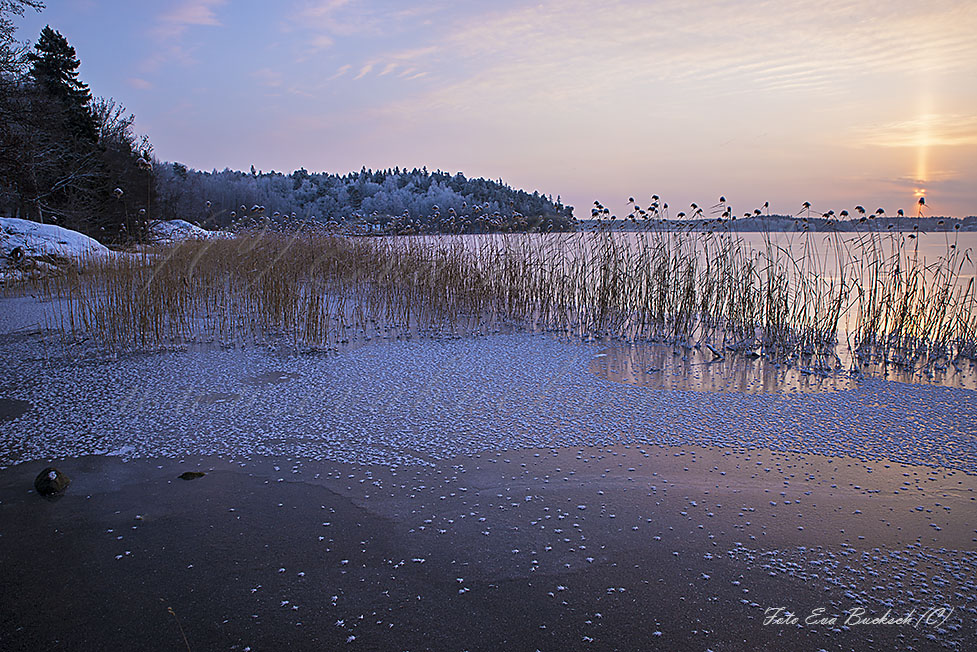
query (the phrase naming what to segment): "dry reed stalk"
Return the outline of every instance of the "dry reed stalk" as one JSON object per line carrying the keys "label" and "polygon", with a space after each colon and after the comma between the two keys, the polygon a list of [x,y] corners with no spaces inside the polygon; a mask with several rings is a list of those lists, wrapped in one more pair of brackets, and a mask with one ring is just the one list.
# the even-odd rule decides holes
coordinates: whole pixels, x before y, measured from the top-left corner
{"label": "dry reed stalk", "polygon": [[45,279],[37,288],[64,306],[56,324],[66,340],[87,336],[104,346],[117,349],[167,347],[207,338],[224,343],[281,339],[296,347],[330,348],[368,332],[394,332],[482,330],[505,324],[537,330],[555,330],[583,337],[611,337],[760,353],[775,360],[802,360],[820,371],[838,367],[838,334],[844,329],[854,362],[877,361],[905,365],[936,365],[975,354],[975,295],[972,278],[966,283],[968,256],[953,248],[945,258],[927,263],[899,236],[865,235],[848,244],[838,235],[803,234],[797,243],[802,255],[792,256],[794,241],[777,246],[768,235],[755,252],[735,233],[666,230],[653,225],[629,239],[607,232],[553,236],[498,234],[477,239],[423,237],[349,238],[313,231],[280,233],[261,227],[229,239],[183,243],[139,256],[91,259],[55,279]]}

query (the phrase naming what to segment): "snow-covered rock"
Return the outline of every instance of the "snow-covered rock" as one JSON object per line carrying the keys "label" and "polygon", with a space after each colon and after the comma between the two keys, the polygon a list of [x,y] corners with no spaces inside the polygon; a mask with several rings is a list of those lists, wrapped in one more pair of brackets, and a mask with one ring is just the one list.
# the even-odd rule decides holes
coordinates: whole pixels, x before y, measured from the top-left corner
{"label": "snow-covered rock", "polygon": [[16,218],[0,218],[0,251],[4,258],[78,258],[108,254],[109,250],[99,242],[81,233],[51,224],[44,224]]}
{"label": "snow-covered rock", "polygon": [[51,224],[45,224],[14,218],[0,218],[0,284],[56,273],[64,268],[70,261],[112,255],[111,251],[99,242],[81,233]]}
{"label": "snow-covered rock", "polygon": [[166,221],[158,221],[151,224],[149,228],[150,235],[153,240],[158,243],[170,243],[196,239],[208,239],[219,235],[215,232],[209,231],[187,221],[177,219]]}

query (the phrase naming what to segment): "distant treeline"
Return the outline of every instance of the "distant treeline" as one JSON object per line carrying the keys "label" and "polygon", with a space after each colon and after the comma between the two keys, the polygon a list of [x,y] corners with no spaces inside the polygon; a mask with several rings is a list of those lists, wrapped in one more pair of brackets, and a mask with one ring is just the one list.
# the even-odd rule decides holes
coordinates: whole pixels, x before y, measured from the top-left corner
{"label": "distant treeline", "polygon": [[579,230],[592,230],[607,229],[617,231],[639,231],[651,229],[670,230],[749,232],[862,232],[867,231],[880,232],[890,231],[909,232],[916,230],[924,232],[977,231],[977,217],[971,216],[965,218],[933,217],[875,216],[852,219],[828,219],[820,217],[807,217],[772,215],[764,215],[734,219],[673,219],[644,221],[596,219],[578,221]]}
{"label": "distant treeline", "polygon": [[565,231],[574,227],[573,208],[540,193],[514,189],[502,182],[437,171],[429,172],[426,168],[373,170],[364,169],[349,174],[311,173],[302,168],[291,173],[226,170],[207,172],[193,170],[179,163],[155,165],[155,172],[160,214],[166,219],[178,218],[215,228],[243,222],[269,220],[282,224],[312,221],[368,231],[407,233],[431,232],[462,233],[500,231]]}

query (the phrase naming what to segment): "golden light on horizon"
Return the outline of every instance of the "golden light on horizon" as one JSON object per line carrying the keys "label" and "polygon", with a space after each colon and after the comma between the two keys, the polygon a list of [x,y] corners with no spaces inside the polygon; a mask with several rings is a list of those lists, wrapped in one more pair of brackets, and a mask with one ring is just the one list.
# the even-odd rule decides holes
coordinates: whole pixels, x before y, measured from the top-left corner
{"label": "golden light on horizon", "polygon": [[[916,163],[915,178],[918,184],[924,184],[929,180],[928,165],[929,146],[931,137],[930,126],[931,120],[927,118],[932,114],[932,100],[929,92],[923,91],[919,97],[919,117],[916,144]],[[920,196],[918,190],[916,196]]]}
{"label": "golden light on horizon", "polygon": [[921,140],[917,147],[915,173],[914,177],[918,183],[924,183],[928,181],[928,146],[925,141]]}

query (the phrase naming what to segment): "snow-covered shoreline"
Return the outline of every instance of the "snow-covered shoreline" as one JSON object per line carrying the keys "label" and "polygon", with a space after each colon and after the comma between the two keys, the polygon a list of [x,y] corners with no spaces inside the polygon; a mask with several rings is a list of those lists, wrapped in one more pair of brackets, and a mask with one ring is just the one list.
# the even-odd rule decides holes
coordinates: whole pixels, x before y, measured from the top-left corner
{"label": "snow-covered shoreline", "polygon": [[[72,261],[77,261],[105,256],[121,255],[96,240],[79,232],[52,224],[44,224],[24,219],[0,217],[0,284],[24,280],[41,275],[57,273]],[[151,242],[156,245],[169,245],[188,240],[200,240],[227,236],[223,233],[209,231],[183,220],[170,220],[153,222],[149,230]]]}
{"label": "snow-covered shoreline", "polygon": [[5,258],[22,257],[39,258],[43,257],[70,258],[108,254],[109,249],[98,241],[81,233],[53,224],[45,224],[17,218],[8,218],[0,217],[0,250]]}

